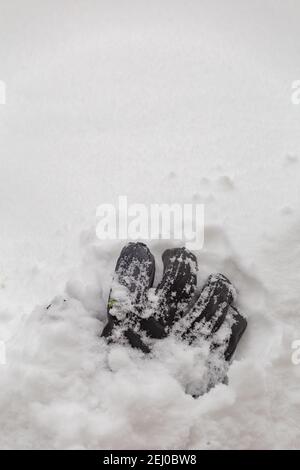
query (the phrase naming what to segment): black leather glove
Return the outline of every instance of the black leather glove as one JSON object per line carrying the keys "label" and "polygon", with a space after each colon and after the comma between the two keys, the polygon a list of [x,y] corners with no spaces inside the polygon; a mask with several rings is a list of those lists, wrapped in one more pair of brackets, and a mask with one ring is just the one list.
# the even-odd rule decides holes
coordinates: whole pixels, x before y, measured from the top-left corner
{"label": "black leather glove", "polygon": [[197,260],[194,254],[184,248],[167,249],[162,256],[164,269],[162,280],[155,289],[152,288],[155,272],[155,259],[144,243],[130,243],[122,250],[116,265],[114,278],[108,301],[108,321],[101,335],[111,342],[128,344],[149,354],[154,341],[172,335],[194,347],[209,343],[209,355],[207,359],[207,367],[208,373],[204,384],[193,394],[197,396],[208,390],[218,382],[226,380],[226,372],[239,341],[247,326],[247,321],[233,305],[236,298],[236,291],[228,279],[221,274],[210,275],[198,296],[195,293],[197,281]]}

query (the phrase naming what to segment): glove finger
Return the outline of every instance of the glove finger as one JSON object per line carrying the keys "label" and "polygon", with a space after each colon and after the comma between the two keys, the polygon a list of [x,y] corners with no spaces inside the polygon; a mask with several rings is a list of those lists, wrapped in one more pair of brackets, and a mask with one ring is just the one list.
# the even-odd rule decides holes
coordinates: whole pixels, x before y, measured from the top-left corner
{"label": "glove finger", "polygon": [[226,343],[226,347],[224,353],[225,360],[229,362],[231,360],[240,340],[244,333],[247,327],[247,321],[245,317],[234,307],[230,307],[229,315],[231,316],[231,321],[230,332],[229,337]]}
{"label": "glove finger", "polygon": [[[131,302],[138,311],[144,306],[148,290],[153,284],[155,273],[155,261],[153,256],[148,248],[145,244],[139,242],[135,243],[132,242],[123,248],[117,262],[115,270],[114,282],[117,286],[124,286],[128,292]],[[109,302],[109,310],[115,305],[114,290],[114,285],[111,290]]]}
{"label": "glove finger", "polygon": [[108,313],[108,316],[106,325],[105,325],[101,334],[101,336],[107,338],[107,339],[111,337],[115,328],[118,326],[120,326],[120,321],[117,320],[117,318],[113,316]]}
{"label": "glove finger", "polygon": [[166,334],[170,328],[178,319],[182,317],[193,297],[197,281],[197,260],[195,255],[183,247],[183,248],[168,249],[164,252],[162,257],[164,268],[163,277],[156,289],[155,314],[155,319],[164,327]]}
{"label": "glove finger", "polygon": [[148,248],[145,244],[139,242],[137,243],[130,243],[123,248],[116,264],[115,272],[111,290],[109,296],[107,309],[108,315],[108,321],[101,335],[113,341],[113,336],[120,342],[127,337],[128,340],[134,336],[130,334],[126,336],[125,331],[133,330],[138,321],[138,316],[142,311],[146,303],[148,290],[153,284],[155,272],[155,261],[153,256]]}
{"label": "glove finger", "polygon": [[194,342],[198,338],[209,337],[215,333],[221,326],[226,316],[230,305],[234,300],[236,296],[236,292],[233,286],[227,278],[221,274],[216,274],[209,277],[201,292],[199,297],[189,312],[184,317],[178,326],[177,331],[182,338],[190,343]]}
{"label": "glove finger", "polygon": [[247,326],[247,321],[245,317],[239,313],[235,307],[230,306],[224,322],[209,341],[210,345],[205,365],[205,371],[200,381],[190,382],[187,387],[187,392],[196,398],[202,395],[220,383],[228,384],[228,377],[227,375],[231,360],[239,342]]}
{"label": "glove finger", "polygon": [[247,321],[245,317],[235,308],[237,307],[230,306],[225,320],[222,325],[216,333],[212,336],[211,341],[211,351],[213,352],[217,351],[219,356],[224,358],[228,362],[230,361],[235,351],[240,340],[246,329],[247,325]]}

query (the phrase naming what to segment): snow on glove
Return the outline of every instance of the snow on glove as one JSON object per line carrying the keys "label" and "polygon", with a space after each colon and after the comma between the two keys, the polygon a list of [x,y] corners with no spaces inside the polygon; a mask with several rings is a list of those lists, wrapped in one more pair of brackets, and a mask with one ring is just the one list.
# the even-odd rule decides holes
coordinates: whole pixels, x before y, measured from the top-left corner
{"label": "snow on glove", "polygon": [[198,396],[207,391],[217,383],[226,381],[227,369],[238,344],[247,326],[247,321],[233,305],[236,298],[236,291],[228,279],[221,274],[210,275],[197,299],[195,292],[197,281],[197,260],[194,254],[184,248],[167,249],[162,256],[164,268],[162,279],[153,293],[152,287],[155,273],[155,259],[144,243],[129,243],[122,251],[117,262],[108,302],[108,321],[101,335],[110,342],[126,343],[149,354],[154,340],[163,338],[171,334],[193,346],[209,344],[210,353],[207,360],[205,376],[200,386],[191,385],[189,393]]}

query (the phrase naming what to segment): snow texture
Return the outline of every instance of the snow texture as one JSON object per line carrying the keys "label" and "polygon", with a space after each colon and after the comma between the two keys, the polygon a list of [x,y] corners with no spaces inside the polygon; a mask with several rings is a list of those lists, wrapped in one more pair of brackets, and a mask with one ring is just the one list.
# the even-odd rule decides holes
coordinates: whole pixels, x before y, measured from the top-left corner
{"label": "snow texture", "polygon": [[[291,103],[291,83],[299,78],[299,2],[266,0],[138,1],[70,1],[0,0],[0,79],[6,83],[6,105],[0,105],[0,189],[1,193],[0,296],[0,340],[6,344],[6,365],[0,365],[0,448],[100,449],[131,448],[183,449],[298,448],[300,436],[300,366],[292,363],[292,342],[300,338],[300,212],[299,207],[300,107]],[[150,357],[121,345],[108,346],[100,336],[106,320],[106,306],[116,260],[125,241],[101,242],[96,237],[96,207],[102,203],[116,203],[119,195],[127,195],[130,203],[205,203],[205,247],[196,254],[199,262],[198,287],[202,286],[210,273],[224,273],[237,289],[237,306],[248,318],[248,327],[228,372],[228,385],[221,383],[196,400],[188,393],[208,381],[205,348],[193,348],[169,338],[157,342]],[[152,241],[148,244],[157,261],[156,286],[162,275],[161,252],[175,244],[171,241]]]}

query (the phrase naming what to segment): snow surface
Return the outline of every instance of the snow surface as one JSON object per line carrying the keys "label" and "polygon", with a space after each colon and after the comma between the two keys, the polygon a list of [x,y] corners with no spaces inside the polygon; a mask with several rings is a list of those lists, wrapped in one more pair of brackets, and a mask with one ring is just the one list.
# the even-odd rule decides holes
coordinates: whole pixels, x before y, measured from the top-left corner
{"label": "snow surface", "polygon": [[[300,366],[292,365],[292,341],[300,338],[300,215],[299,204],[300,144],[300,107],[291,104],[291,83],[299,78],[299,2],[267,0],[137,1],[72,1],[0,0],[0,79],[7,83],[7,103],[0,106],[1,171],[0,318],[0,339],[6,342],[7,365],[0,365],[0,448],[298,448],[300,436]],[[229,373],[229,386],[221,384],[196,401],[184,391],[185,385],[203,375],[203,366],[192,349],[168,339],[158,343],[152,360],[135,351],[118,346],[108,347],[99,336],[105,321],[106,303],[116,260],[123,243],[98,241],[95,234],[97,205],[106,202],[116,203],[119,195],[128,195],[129,203],[204,202],[206,210],[205,245],[198,254],[200,286],[211,272],[221,272],[232,280],[238,291],[238,307],[248,316],[249,324]],[[161,254],[172,242],[150,242],[158,264],[156,283],[162,271]]]}

